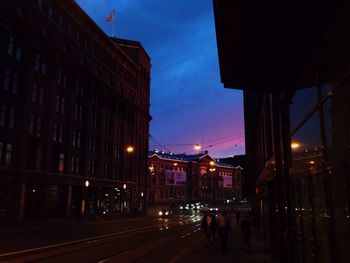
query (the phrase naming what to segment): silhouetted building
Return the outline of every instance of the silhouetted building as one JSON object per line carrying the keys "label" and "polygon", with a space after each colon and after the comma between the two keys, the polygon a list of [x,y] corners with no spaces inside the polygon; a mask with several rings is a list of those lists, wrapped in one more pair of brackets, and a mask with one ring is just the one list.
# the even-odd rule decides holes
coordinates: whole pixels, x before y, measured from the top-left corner
{"label": "silhouetted building", "polygon": [[246,153],[246,164],[245,175],[250,178],[254,217],[271,249],[271,256],[281,262],[324,262],[333,263],[348,262],[350,257],[350,182],[348,173],[350,166],[350,103],[350,83],[349,79],[350,51],[350,38],[348,33],[350,28],[350,4],[345,1],[248,1],[238,0],[226,1],[214,0],[214,8],[221,77],[226,88],[243,89],[244,95]]}
{"label": "silhouetted building", "polygon": [[[149,182],[147,165],[150,95],[150,59],[139,42],[108,37],[78,5],[75,1],[61,1],[29,0],[27,1],[0,1],[0,8],[0,190],[0,218],[6,220],[57,217],[77,217],[99,213],[104,214],[121,211],[125,207],[135,207],[140,200],[141,193],[146,196]],[[135,151],[128,153],[125,149],[131,145]]]}

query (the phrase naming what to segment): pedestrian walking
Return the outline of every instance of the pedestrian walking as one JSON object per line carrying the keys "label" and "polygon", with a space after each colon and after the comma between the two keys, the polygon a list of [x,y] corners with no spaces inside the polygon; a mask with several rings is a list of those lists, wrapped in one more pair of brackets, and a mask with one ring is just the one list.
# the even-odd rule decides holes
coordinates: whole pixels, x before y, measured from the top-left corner
{"label": "pedestrian walking", "polygon": [[210,210],[208,210],[206,214],[203,218],[202,221],[201,227],[203,230],[206,236],[210,248],[214,248],[214,243],[215,233],[217,228],[217,224],[216,217],[212,214]]}
{"label": "pedestrian walking", "polygon": [[250,249],[250,240],[252,232],[251,227],[251,221],[249,217],[248,217],[241,219],[240,227],[241,225],[242,236],[245,241],[246,245],[246,251],[249,251]]}
{"label": "pedestrian walking", "polygon": [[237,210],[235,213],[237,225],[239,225],[240,221],[240,212]]}
{"label": "pedestrian walking", "polygon": [[218,229],[218,233],[220,238],[221,244],[221,248],[222,252],[226,252],[227,251],[228,237],[230,229],[230,220],[225,210],[223,210],[220,215],[218,215],[217,219]]}

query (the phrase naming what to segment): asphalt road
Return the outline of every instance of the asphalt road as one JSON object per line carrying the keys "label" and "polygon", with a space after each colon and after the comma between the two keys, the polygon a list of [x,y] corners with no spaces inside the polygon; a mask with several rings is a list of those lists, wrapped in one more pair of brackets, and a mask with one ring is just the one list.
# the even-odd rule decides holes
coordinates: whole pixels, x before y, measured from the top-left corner
{"label": "asphalt road", "polygon": [[10,231],[1,234],[0,241],[0,260],[7,262],[84,262],[175,262],[184,255],[191,245],[202,241],[203,235],[200,230],[201,215],[197,214],[190,215],[182,215],[169,218],[119,219],[86,224],[73,224],[23,229],[19,231]]}

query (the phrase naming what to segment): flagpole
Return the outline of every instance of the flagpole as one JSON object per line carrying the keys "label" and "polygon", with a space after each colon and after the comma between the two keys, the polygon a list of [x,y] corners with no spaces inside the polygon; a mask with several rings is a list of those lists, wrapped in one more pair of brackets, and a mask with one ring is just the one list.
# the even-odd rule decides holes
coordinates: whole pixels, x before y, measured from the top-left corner
{"label": "flagpole", "polygon": [[116,37],[115,34],[115,11],[113,8],[113,19],[112,17],[113,22],[112,20],[113,35],[114,39]]}

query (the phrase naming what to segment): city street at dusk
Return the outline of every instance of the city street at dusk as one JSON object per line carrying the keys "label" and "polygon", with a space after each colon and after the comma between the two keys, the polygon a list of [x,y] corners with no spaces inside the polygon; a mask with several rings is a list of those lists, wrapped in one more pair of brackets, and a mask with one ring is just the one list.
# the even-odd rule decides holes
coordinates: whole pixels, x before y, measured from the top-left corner
{"label": "city street at dusk", "polygon": [[90,263],[129,262],[174,262],[303,263],[349,263],[350,256],[350,1],[338,0],[107,0],[0,0],[0,262]]}

